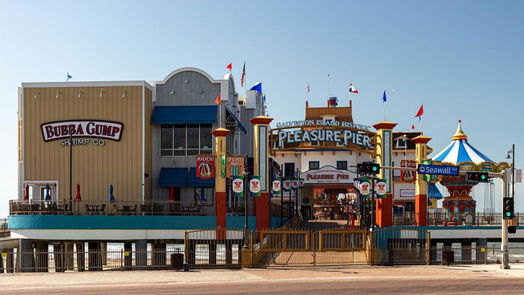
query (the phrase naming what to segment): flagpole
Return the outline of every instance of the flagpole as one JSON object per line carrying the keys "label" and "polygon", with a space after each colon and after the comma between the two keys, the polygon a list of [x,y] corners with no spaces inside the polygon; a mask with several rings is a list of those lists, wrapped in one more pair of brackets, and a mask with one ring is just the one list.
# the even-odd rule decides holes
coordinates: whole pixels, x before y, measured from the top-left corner
{"label": "flagpole", "polygon": [[384,105],[384,121],[386,121],[386,105],[387,101],[383,103]]}
{"label": "flagpole", "polygon": [[331,93],[330,78],[330,74],[328,74],[328,98],[331,97]]}

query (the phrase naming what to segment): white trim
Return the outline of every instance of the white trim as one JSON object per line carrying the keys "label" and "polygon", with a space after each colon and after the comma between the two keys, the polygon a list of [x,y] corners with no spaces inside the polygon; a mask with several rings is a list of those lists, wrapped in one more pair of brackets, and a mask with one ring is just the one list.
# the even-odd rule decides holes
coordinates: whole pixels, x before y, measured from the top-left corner
{"label": "white trim", "polygon": [[171,78],[177,74],[182,72],[191,71],[204,75],[207,79],[213,83],[218,83],[226,80],[216,80],[211,77],[208,73],[200,69],[192,67],[185,67],[174,70],[170,73],[161,81],[151,81],[152,84],[164,84]]}
{"label": "white trim", "polygon": [[[182,241],[185,237],[185,229],[170,230],[152,229],[100,229],[94,230],[52,229],[11,229],[11,238],[33,239],[58,240],[82,240],[80,241],[93,240],[120,241],[133,240],[140,240],[144,239],[151,240],[177,239]],[[238,231],[232,232],[228,231],[227,238],[233,238],[242,239],[242,232]]]}
{"label": "white trim", "polygon": [[[25,159],[24,138],[25,130],[24,126],[25,122],[24,117],[24,95],[22,87],[18,87],[19,101],[19,110],[18,119],[21,125],[19,127],[17,123],[17,128],[21,128],[21,132],[19,133],[20,139],[20,143],[19,141],[21,152],[17,150],[17,157],[21,157],[18,169],[19,169],[18,174],[18,192],[19,190],[18,199],[22,201],[25,187],[22,183],[24,182],[25,176]],[[18,129],[17,132],[18,135]]]}
{"label": "white trim", "polygon": [[71,82],[25,82],[21,83],[22,88],[34,88],[67,87],[95,87],[126,86],[143,86],[147,87],[153,91],[153,87],[145,81],[135,80],[137,81],[93,81]]}
{"label": "white trim", "polygon": [[142,87],[142,119],[142,141],[141,145],[142,145],[141,157],[142,165],[141,186],[141,198],[143,203],[145,200],[145,87]]}
{"label": "white trim", "polygon": [[146,230],[142,229],[130,230],[119,229],[101,230],[66,230],[62,229],[58,230],[50,229],[16,229],[11,231],[11,237],[30,239],[61,240],[105,240],[109,241],[130,240],[153,239],[184,239],[185,235],[185,230]]}

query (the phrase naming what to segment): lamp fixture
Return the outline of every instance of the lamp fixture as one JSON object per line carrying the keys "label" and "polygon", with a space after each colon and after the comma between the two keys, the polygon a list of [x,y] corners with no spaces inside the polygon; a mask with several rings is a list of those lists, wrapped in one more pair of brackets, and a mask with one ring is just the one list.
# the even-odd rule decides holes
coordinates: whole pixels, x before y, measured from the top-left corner
{"label": "lamp fixture", "polygon": [[99,97],[101,97],[107,93],[105,91],[104,88],[101,88],[99,93]]}
{"label": "lamp fixture", "polygon": [[170,94],[170,95],[174,95],[175,94],[175,90],[176,89],[172,88]]}
{"label": "lamp fixture", "polygon": [[34,100],[35,99],[40,98],[40,92],[36,93],[33,95]]}
{"label": "lamp fixture", "polygon": [[61,91],[60,90],[56,90],[55,98],[59,98],[61,94]]}
{"label": "lamp fixture", "polygon": [[84,95],[83,91],[79,91],[77,95],[77,98],[79,98],[83,97],[83,93]]}
{"label": "lamp fixture", "polygon": [[188,80],[185,80],[185,82],[186,84],[190,84],[190,80],[186,79]]}
{"label": "lamp fixture", "polygon": [[124,90],[121,96],[122,98],[126,98],[127,96],[127,90]]}

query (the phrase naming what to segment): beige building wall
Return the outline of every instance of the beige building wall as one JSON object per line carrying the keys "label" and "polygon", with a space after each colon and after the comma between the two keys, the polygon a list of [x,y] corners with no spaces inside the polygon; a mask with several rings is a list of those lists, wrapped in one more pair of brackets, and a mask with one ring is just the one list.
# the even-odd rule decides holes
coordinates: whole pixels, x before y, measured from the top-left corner
{"label": "beige building wall", "polygon": [[113,184],[115,200],[120,201],[142,201],[142,194],[150,196],[151,186],[151,177],[145,177],[145,173],[151,175],[151,127],[150,123],[152,95],[149,85],[144,82],[113,82],[29,83],[22,85],[21,109],[19,126],[21,127],[20,138],[20,184],[22,193],[25,183],[54,181],[58,183],[58,200],[69,200],[69,187],[70,166],[69,145],[59,146],[59,140],[44,142],[40,124],[55,121],[84,120],[99,120],[114,121],[124,124],[120,142],[104,139],[106,145],[98,146],[93,144],[93,137],[88,144],[72,146],[72,194],[74,199],[77,183],[81,186],[80,192],[83,201],[108,201],[109,185]]}

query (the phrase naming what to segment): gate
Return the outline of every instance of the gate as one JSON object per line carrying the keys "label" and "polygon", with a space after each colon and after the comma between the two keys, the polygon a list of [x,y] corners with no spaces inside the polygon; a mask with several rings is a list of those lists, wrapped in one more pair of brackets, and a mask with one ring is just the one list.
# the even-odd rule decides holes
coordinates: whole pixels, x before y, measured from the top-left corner
{"label": "gate", "polygon": [[415,228],[396,228],[385,228],[379,229],[373,232],[373,242],[374,248],[372,252],[372,262],[376,265],[390,265],[413,264],[429,264],[430,260],[430,233],[426,230]]}
{"label": "gate", "polygon": [[240,268],[242,256],[241,254],[243,243],[243,232],[240,230],[197,230],[193,231],[186,231],[185,236],[184,259],[186,264],[191,268]]}
{"label": "gate", "polygon": [[324,265],[341,265],[368,264],[368,236],[366,230],[322,230],[318,231],[298,230],[267,230],[256,233],[251,233],[250,244],[251,245],[246,254],[244,266],[253,267],[319,266]]}

